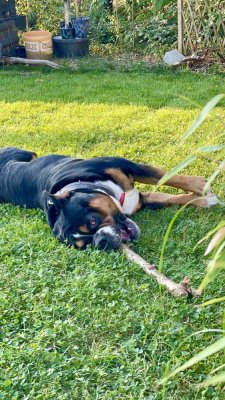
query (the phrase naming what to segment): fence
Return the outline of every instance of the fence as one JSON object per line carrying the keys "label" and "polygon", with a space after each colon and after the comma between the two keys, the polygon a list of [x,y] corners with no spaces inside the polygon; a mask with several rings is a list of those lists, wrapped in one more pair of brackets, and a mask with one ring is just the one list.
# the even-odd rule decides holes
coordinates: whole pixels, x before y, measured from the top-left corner
{"label": "fence", "polygon": [[219,51],[224,51],[225,47],[225,0],[178,0],[178,50],[187,55],[187,54],[193,53],[196,49],[205,48],[215,49]]}

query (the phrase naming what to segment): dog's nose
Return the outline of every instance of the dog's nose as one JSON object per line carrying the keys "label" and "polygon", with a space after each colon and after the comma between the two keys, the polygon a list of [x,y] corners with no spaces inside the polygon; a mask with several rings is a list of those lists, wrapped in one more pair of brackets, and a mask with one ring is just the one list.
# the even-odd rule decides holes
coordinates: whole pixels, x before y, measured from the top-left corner
{"label": "dog's nose", "polygon": [[93,241],[93,245],[99,249],[102,250],[111,250],[119,248],[119,247],[121,243],[121,238],[120,236],[114,228],[110,227],[102,227],[94,236]]}
{"label": "dog's nose", "polygon": [[107,249],[107,247],[109,247],[110,242],[109,238],[105,237],[103,237],[98,240],[97,238],[96,245],[97,247],[101,249]]}

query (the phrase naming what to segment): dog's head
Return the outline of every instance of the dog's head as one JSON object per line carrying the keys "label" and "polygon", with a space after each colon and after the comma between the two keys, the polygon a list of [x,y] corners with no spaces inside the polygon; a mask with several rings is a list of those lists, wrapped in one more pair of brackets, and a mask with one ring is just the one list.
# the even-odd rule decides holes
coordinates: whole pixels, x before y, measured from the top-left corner
{"label": "dog's head", "polygon": [[61,193],[53,195],[44,190],[43,195],[45,202],[45,209],[47,213],[48,221],[54,235],[61,241],[84,250],[88,244],[93,244],[96,248],[109,250],[119,248],[121,243],[138,239],[140,231],[137,225],[123,214],[119,203],[111,196],[100,191],[88,190],[83,191],[64,191]]}

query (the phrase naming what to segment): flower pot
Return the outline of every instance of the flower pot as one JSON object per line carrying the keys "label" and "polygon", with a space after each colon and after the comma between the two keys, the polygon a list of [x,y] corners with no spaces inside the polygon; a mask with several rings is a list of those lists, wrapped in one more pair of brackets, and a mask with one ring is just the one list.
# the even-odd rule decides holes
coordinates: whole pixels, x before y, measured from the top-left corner
{"label": "flower pot", "polygon": [[52,55],[52,33],[48,31],[31,31],[23,33],[23,36],[25,44],[26,52],[26,57],[29,59],[50,59]]}
{"label": "flower pot", "polygon": [[89,43],[87,38],[80,38],[66,39],[62,39],[61,36],[56,36],[54,37],[53,38],[53,47],[55,56],[61,58],[68,58],[81,57],[87,55],[89,51]]}
{"label": "flower pot", "polygon": [[77,18],[72,18],[71,21],[73,28],[74,26],[75,32],[75,37],[78,38],[87,38],[88,34],[88,26],[89,18],[87,17],[79,17]]}

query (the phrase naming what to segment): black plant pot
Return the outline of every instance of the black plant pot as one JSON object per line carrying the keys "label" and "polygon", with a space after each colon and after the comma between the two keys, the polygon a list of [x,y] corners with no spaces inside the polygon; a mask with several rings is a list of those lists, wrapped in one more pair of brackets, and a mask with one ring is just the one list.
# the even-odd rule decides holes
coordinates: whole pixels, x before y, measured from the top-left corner
{"label": "black plant pot", "polygon": [[25,46],[15,46],[15,53],[16,57],[22,58],[26,58],[26,51]]}
{"label": "black plant pot", "polygon": [[59,36],[55,36],[54,38],[53,36],[53,45],[54,55],[59,58],[70,58],[86,56],[89,52],[89,43],[87,38],[85,38],[61,39],[63,38]]}
{"label": "black plant pot", "polygon": [[78,38],[87,38],[88,36],[88,30],[89,18],[87,17],[79,17],[77,18],[71,18],[71,23],[75,31],[75,37]]}

